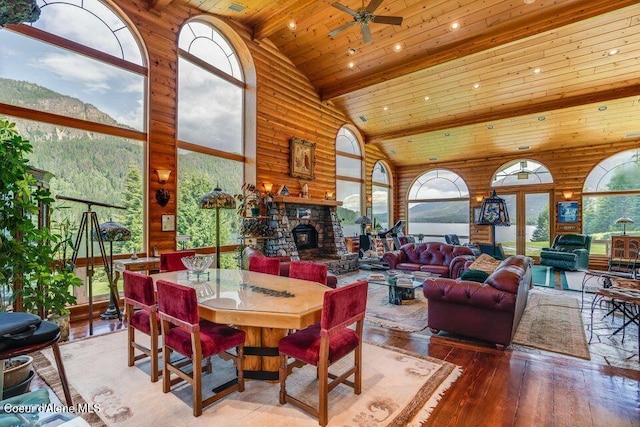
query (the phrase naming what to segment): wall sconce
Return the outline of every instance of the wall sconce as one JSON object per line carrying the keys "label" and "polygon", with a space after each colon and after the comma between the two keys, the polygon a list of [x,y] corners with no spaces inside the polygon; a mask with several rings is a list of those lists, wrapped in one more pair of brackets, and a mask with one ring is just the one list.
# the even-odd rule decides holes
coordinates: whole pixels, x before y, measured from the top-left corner
{"label": "wall sconce", "polygon": [[366,199],[367,203],[371,203],[372,201],[372,196],[368,195],[367,197],[366,195]]}
{"label": "wall sconce", "polygon": [[566,191],[562,191],[562,194],[565,200],[570,200],[573,196],[573,192],[569,190],[564,190]]}
{"label": "wall sconce", "polygon": [[262,184],[264,189],[266,193],[271,193],[271,192],[273,188],[273,184],[271,183],[266,183],[266,182]]}
{"label": "wall sconce", "polygon": [[325,195],[325,199],[328,200],[333,200],[333,193],[334,192],[326,191]]}
{"label": "wall sconce", "polygon": [[475,199],[477,203],[481,203],[483,201],[484,197],[485,196],[479,195],[474,197],[476,198]]}
{"label": "wall sconce", "polygon": [[[171,197],[169,191],[163,188],[157,190],[155,196],[156,200],[161,207],[163,207],[167,205]],[[159,182],[164,185],[168,180],[172,170],[158,169],[156,171],[158,178]]]}

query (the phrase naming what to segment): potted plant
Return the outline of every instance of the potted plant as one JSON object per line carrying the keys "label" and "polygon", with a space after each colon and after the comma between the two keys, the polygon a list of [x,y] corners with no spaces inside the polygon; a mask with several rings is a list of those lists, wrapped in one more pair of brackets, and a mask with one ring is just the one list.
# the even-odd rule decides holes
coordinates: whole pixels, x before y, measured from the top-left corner
{"label": "potted plant", "polygon": [[254,185],[246,182],[242,187],[242,193],[234,196],[238,202],[237,205],[237,211],[239,216],[244,217],[248,212],[251,216],[255,217],[259,216],[262,202],[261,194],[258,188]]}
{"label": "potted plant", "polygon": [[18,356],[4,361],[3,392],[3,398],[9,398],[24,393],[28,390],[34,375],[31,370],[31,366],[33,361],[33,357],[26,355]]}
{"label": "potted plant", "polygon": [[417,233],[418,242],[421,243],[422,243],[422,242],[424,238],[424,234],[420,233],[418,235]]}

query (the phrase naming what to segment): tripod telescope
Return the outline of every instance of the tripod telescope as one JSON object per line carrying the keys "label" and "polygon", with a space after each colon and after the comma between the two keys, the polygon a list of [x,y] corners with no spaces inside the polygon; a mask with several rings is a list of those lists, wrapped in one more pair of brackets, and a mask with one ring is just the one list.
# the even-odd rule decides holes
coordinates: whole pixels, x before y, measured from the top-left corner
{"label": "tripod telescope", "polygon": [[92,206],[97,206],[120,209],[127,209],[123,207],[104,203],[59,195],[55,197],[60,200],[66,200],[79,203],[83,203],[87,205],[87,210],[83,212],[73,250],[72,265],[75,266],[83,236],[85,236],[85,251],[87,262],[87,276],[89,309],[89,334],[93,335],[93,290],[94,260],[94,236],[96,236],[102,261],[109,281],[110,297],[110,308],[104,313],[105,318],[116,318],[121,319],[121,314],[118,301],[118,293],[113,278],[113,273],[112,269],[113,261],[113,256],[111,250],[111,265],[108,261],[96,212],[92,211]]}

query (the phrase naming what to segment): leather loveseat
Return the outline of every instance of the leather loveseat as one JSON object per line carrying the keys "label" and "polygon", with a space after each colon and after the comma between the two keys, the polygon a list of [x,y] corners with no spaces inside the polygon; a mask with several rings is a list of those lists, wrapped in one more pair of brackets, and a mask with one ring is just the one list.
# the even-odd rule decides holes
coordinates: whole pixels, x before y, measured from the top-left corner
{"label": "leather loveseat", "polygon": [[[248,271],[249,259],[250,257],[255,256],[266,257],[259,249],[252,247],[247,246],[243,251],[242,262],[242,268]],[[280,276],[288,277],[291,258],[288,256],[279,256],[274,258],[281,260],[280,267]],[[338,280],[336,276],[328,272],[327,277],[327,286],[332,288],[336,288]]]}
{"label": "leather loveseat", "polygon": [[584,234],[563,234],[556,236],[551,247],[542,249],[540,255],[540,264],[543,265],[561,269],[574,271],[580,269],[588,269],[590,247],[592,238],[588,235]]}
{"label": "leather loveseat", "polygon": [[387,263],[390,269],[394,270],[417,271],[421,271],[433,273],[448,278],[455,278],[459,277],[466,261],[474,255],[470,248],[463,246],[456,246],[438,242],[419,243],[409,243],[402,246],[398,250],[387,252],[383,255],[383,262]]}
{"label": "leather loveseat", "polygon": [[494,272],[487,277],[484,283],[443,278],[426,279],[422,292],[428,300],[428,325],[434,334],[441,330],[494,343],[498,349],[503,349],[509,345],[520,321],[526,304],[531,281],[533,260],[526,256],[514,255],[501,262]]}

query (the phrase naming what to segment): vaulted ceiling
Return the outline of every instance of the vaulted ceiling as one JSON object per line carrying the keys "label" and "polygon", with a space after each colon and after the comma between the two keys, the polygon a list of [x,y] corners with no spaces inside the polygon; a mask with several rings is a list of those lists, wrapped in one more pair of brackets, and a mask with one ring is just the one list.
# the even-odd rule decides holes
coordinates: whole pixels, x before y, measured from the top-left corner
{"label": "vaulted ceiling", "polygon": [[[359,24],[330,37],[329,32],[350,22],[354,18],[332,6],[333,0],[150,0],[150,7],[161,8],[173,3],[232,19],[250,27],[256,40],[268,38],[306,75],[323,100],[343,110],[363,134],[367,143],[378,144],[395,166],[402,166],[491,156],[566,148],[611,144],[631,138],[640,141],[640,0],[383,0],[375,10],[374,15],[402,16],[401,26],[370,22],[372,42],[364,43]],[[356,11],[368,6],[371,0],[339,0],[340,4]],[[451,29],[453,23],[459,23],[459,30]]]}

